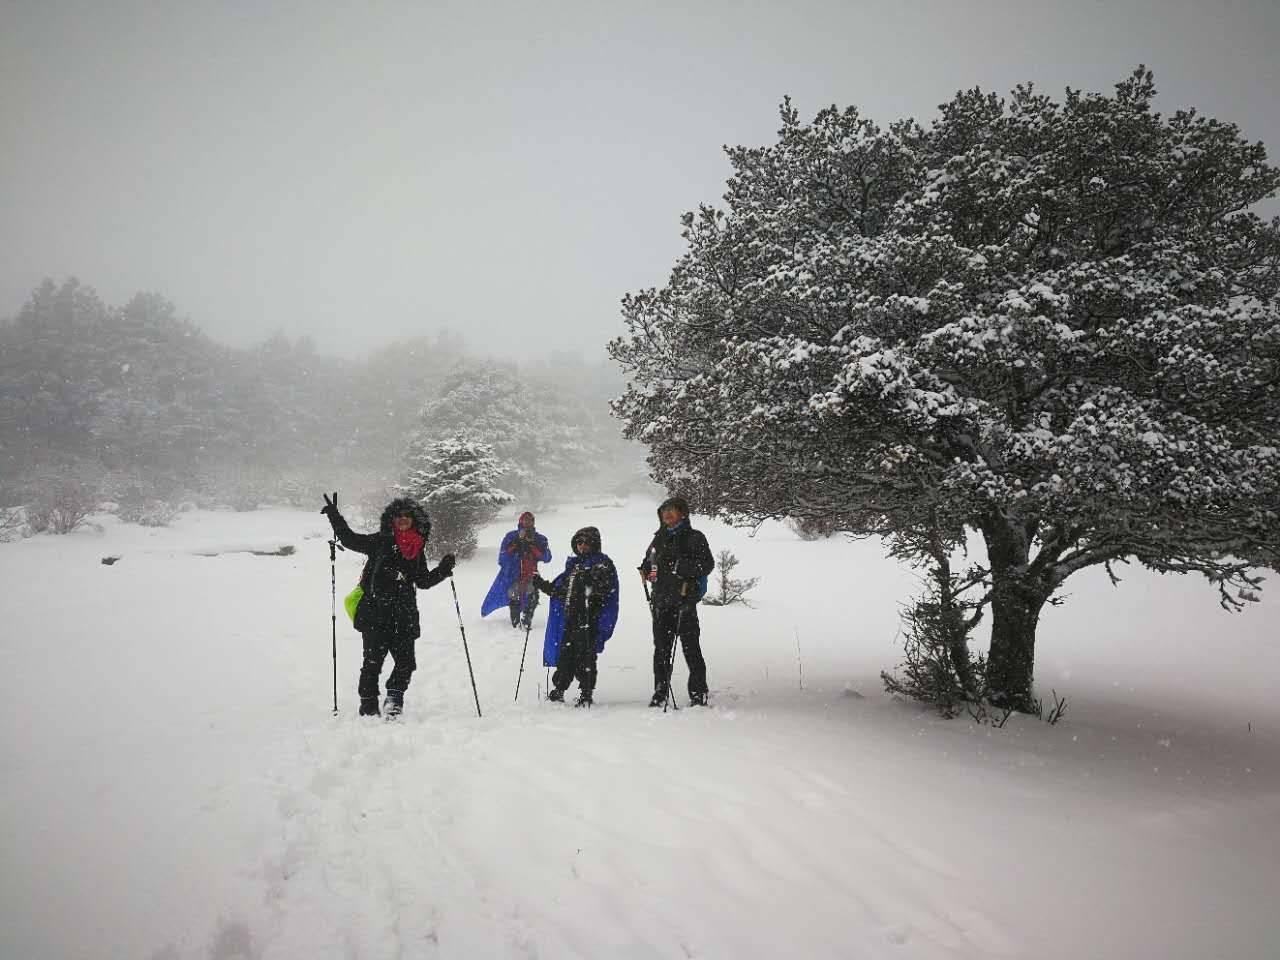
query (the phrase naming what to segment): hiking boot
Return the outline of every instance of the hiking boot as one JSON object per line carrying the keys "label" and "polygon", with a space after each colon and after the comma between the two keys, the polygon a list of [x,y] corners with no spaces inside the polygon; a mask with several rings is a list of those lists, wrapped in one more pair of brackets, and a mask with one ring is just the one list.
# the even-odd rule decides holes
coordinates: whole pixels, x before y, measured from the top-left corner
{"label": "hiking boot", "polygon": [[564,702],[564,690],[558,688],[554,688],[547,693],[547,700],[555,702]]}
{"label": "hiking boot", "polygon": [[377,697],[362,697],[360,701],[359,716],[379,716],[380,712]]}
{"label": "hiking boot", "polygon": [[648,706],[652,708],[661,707],[667,699],[668,694],[665,689],[657,689],[654,693],[649,702]]}
{"label": "hiking boot", "polygon": [[400,716],[403,710],[403,691],[388,691],[383,704],[383,708],[386,719],[391,720]]}
{"label": "hiking boot", "polygon": [[575,707],[591,707],[593,702],[591,692],[581,692],[574,704]]}
{"label": "hiking boot", "polygon": [[708,706],[708,697],[707,692],[690,693],[690,706]]}

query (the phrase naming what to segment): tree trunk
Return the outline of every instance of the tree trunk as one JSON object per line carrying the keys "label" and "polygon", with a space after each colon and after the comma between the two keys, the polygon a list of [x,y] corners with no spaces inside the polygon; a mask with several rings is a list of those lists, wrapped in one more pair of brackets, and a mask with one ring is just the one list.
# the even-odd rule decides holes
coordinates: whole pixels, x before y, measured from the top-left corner
{"label": "tree trunk", "polygon": [[1029,575],[1029,539],[1019,536],[1020,532],[997,520],[983,525],[982,531],[986,540],[992,576],[992,633],[987,665],[987,684],[992,704],[1022,712],[1033,712],[1034,700],[1032,693],[1036,628],[1041,611],[1051,592]]}
{"label": "tree trunk", "polygon": [[995,579],[992,597],[992,633],[987,665],[987,682],[993,704],[1023,712],[1032,712],[1034,703],[1033,693],[1035,633],[1044,598],[1029,597],[1015,584],[1008,584],[1002,591],[999,574],[993,574]]}

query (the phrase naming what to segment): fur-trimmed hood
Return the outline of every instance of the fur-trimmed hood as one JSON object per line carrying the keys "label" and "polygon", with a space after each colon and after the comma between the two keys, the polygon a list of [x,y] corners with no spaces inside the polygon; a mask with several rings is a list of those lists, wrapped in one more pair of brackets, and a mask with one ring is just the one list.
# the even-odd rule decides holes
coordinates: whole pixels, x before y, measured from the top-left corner
{"label": "fur-trimmed hood", "polygon": [[382,513],[380,523],[380,532],[389,535],[393,533],[393,522],[396,517],[407,514],[413,518],[415,529],[426,541],[430,535],[431,525],[428,515],[419,503],[409,498],[396,498],[389,503]]}

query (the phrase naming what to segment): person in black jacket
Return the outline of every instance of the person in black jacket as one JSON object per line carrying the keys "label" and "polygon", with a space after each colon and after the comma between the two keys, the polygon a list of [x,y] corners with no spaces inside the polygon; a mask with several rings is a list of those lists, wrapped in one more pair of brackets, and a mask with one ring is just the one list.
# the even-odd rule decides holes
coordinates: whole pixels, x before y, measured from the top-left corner
{"label": "person in black jacket", "polygon": [[649,584],[654,643],[654,693],[649,706],[661,706],[668,696],[674,644],[678,635],[689,671],[688,688],[691,705],[707,706],[706,666],[700,646],[700,628],[696,605],[706,591],[707,578],[716,565],[705,536],[689,525],[687,501],[680,497],[671,497],[657,508],[661,525],[651,541],[638,571]]}
{"label": "person in black jacket", "polygon": [[597,676],[597,658],[610,638],[617,621],[619,602],[619,585],[616,569],[610,558],[602,552],[601,536],[597,528],[588,526],[576,531],[571,542],[571,554],[562,573],[551,583],[535,573],[532,582],[535,587],[552,597],[544,644],[544,664],[556,667],[548,700],[563,702],[565,690],[576,679],[579,685],[578,707],[591,707]]}
{"label": "person in black jacket", "polygon": [[360,581],[364,594],[355,612],[354,627],[363,637],[363,661],[358,684],[360,715],[379,715],[379,677],[388,652],[395,663],[386,683],[385,711],[389,719],[402,712],[404,695],[416,666],[415,641],[421,633],[415,590],[429,588],[452,575],[455,557],[447,553],[433,570],[428,567],[424,548],[430,533],[430,520],[419,504],[407,498],[394,499],[382,513],[379,533],[371,534],[354,533],[339,512],[336,491],[331,499],[327,495],[321,512],[328,517],[336,538],[345,548],[368,556]]}

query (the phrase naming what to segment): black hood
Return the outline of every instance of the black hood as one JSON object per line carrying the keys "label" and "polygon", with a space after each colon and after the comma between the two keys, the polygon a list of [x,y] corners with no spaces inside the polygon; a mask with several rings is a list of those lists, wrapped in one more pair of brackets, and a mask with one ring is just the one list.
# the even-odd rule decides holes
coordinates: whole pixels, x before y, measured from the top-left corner
{"label": "black hood", "polygon": [[574,545],[577,540],[585,537],[588,541],[591,553],[602,553],[602,544],[600,532],[595,526],[589,526],[580,529],[576,532],[571,539],[570,550],[570,556],[576,556],[577,552]]}
{"label": "black hood", "polygon": [[668,507],[672,507],[680,511],[687,520],[690,512],[688,502],[685,498],[678,496],[672,496],[663,501],[657,508],[657,515],[661,524],[662,518],[662,511]]}
{"label": "black hood", "polygon": [[390,502],[381,514],[380,529],[383,534],[391,534],[393,530],[393,520],[398,516],[407,514],[413,517],[416,530],[427,540],[430,535],[431,524],[427,514],[420,504],[408,498],[397,498]]}

